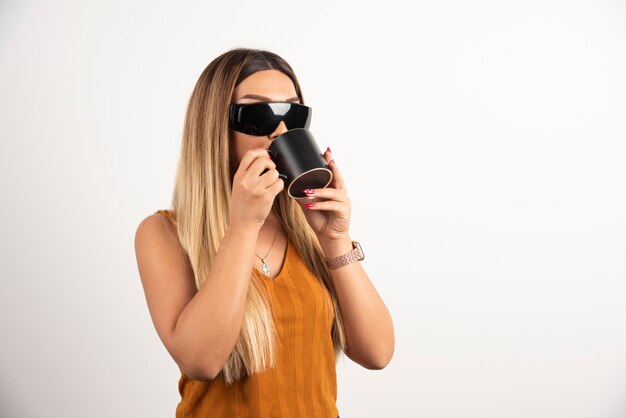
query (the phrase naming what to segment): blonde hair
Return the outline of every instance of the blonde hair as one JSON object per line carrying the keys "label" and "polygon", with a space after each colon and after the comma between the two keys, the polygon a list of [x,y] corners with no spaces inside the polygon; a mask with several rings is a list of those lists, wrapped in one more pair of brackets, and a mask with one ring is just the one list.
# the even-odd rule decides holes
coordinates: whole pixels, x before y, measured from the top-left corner
{"label": "blonde hair", "polygon": [[[226,52],[211,62],[201,74],[193,90],[187,108],[172,201],[178,227],[178,236],[192,266],[197,289],[201,288],[210,270],[219,245],[228,227],[232,180],[236,169],[229,141],[228,109],[235,87],[249,75],[262,70],[276,69],[291,77],[300,101],[304,103],[300,87],[292,68],[279,56],[268,51],[238,48]],[[248,375],[261,372],[275,365],[276,335],[269,299],[259,277],[252,269],[241,330],[235,345],[221,372],[225,380],[229,384]],[[273,209],[279,218],[289,238],[307,266],[321,281],[328,291],[334,308],[332,339],[336,357],[346,349],[343,324],[335,289],[324,260],[323,252],[315,234],[308,224],[299,205],[282,191],[273,202]],[[331,309],[327,303],[327,314]]]}

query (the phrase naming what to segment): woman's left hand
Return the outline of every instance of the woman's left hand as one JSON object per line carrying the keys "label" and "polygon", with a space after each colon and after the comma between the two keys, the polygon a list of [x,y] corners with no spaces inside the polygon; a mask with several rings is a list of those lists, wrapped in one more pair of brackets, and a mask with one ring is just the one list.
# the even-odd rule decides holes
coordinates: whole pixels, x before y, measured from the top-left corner
{"label": "woman's left hand", "polygon": [[326,188],[320,189],[312,189],[313,193],[307,193],[310,197],[306,199],[297,199],[305,215],[307,221],[317,235],[319,241],[334,241],[349,237],[349,231],[351,212],[351,203],[348,197],[343,178],[337,167],[336,163],[333,159],[329,147],[323,155],[333,174],[333,178],[330,184]]}

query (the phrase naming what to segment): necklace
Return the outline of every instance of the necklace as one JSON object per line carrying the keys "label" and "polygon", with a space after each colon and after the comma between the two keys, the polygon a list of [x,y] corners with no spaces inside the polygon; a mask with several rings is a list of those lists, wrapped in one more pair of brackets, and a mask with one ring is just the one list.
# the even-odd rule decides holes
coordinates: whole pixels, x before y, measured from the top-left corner
{"label": "necklace", "polygon": [[277,236],[278,230],[278,226],[276,229],[275,235],[269,250],[268,250],[267,254],[263,258],[259,256],[255,253],[255,254],[262,262],[262,269],[263,273],[267,276],[269,276],[270,272],[270,267],[268,263],[267,264],[266,259],[272,249]]}

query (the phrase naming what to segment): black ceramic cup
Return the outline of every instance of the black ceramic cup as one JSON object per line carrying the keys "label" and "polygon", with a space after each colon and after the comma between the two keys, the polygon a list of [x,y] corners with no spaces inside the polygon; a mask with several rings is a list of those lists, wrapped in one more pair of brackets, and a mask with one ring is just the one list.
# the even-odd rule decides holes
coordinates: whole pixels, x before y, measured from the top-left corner
{"label": "black ceramic cup", "polygon": [[290,197],[298,199],[308,197],[302,190],[307,189],[326,188],[332,179],[332,172],[329,168],[312,134],[308,129],[296,128],[285,132],[274,139],[269,147],[268,152],[271,156],[279,175],[285,181],[285,189]]}

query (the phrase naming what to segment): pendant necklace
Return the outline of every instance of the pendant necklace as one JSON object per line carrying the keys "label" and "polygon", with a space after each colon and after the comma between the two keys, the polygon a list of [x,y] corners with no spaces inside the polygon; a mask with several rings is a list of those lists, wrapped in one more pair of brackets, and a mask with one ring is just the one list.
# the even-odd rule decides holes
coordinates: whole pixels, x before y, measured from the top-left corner
{"label": "pendant necklace", "polygon": [[267,264],[266,259],[272,249],[277,236],[278,230],[278,228],[276,228],[276,232],[270,248],[267,253],[263,258],[259,256],[255,253],[256,256],[260,259],[261,259],[262,265],[262,272],[267,276],[269,276],[270,272],[270,267],[268,263]]}

